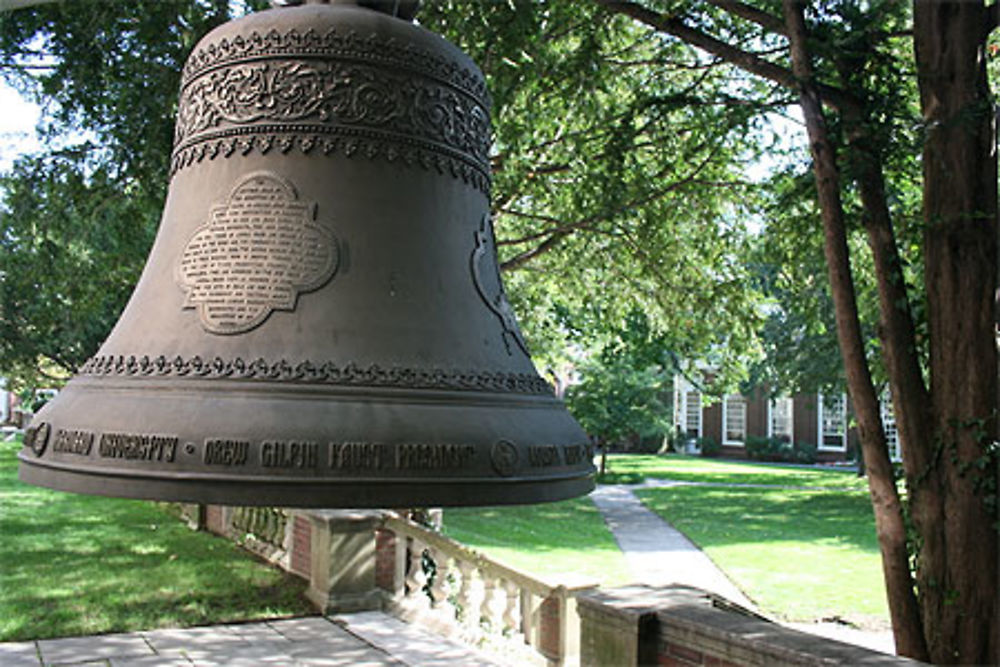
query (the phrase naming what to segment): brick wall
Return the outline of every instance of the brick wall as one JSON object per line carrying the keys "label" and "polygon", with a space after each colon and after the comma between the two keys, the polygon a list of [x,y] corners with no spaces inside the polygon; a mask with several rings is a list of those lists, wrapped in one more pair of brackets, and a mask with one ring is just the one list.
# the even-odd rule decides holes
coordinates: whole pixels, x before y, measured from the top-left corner
{"label": "brick wall", "polygon": [[289,566],[291,572],[309,579],[311,572],[311,523],[308,518],[298,514],[293,514],[292,545]]}
{"label": "brick wall", "polygon": [[733,667],[737,665],[766,665],[770,667],[818,667],[826,665],[878,665],[886,667],[903,667],[920,664],[908,659],[884,654],[856,646],[788,629],[748,612],[712,594],[687,586],[629,586],[624,588],[597,591],[578,598],[582,640],[581,665],[597,667],[608,663],[608,657],[622,657],[615,664],[656,664],[666,667]]}
{"label": "brick wall", "polygon": [[558,657],[561,653],[560,614],[560,607],[559,600],[553,596],[543,600],[539,607],[538,620],[540,628],[538,649],[540,653],[551,658]]}
{"label": "brick wall", "polygon": [[669,642],[661,642],[657,657],[658,664],[664,667],[685,667],[694,666],[717,667],[740,667],[739,663],[732,662],[725,659],[705,654],[701,651],[696,649]]}
{"label": "brick wall", "polygon": [[383,529],[376,529],[376,561],[375,582],[377,587],[388,592],[395,592],[396,562],[396,535],[391,531]]}
{"label": "brick wall", "polygon": [[205,526],[208,531],[221,535],[226,536],[228,531],[225,524],[224,507],[217,505],[207,505],[205,511]]}

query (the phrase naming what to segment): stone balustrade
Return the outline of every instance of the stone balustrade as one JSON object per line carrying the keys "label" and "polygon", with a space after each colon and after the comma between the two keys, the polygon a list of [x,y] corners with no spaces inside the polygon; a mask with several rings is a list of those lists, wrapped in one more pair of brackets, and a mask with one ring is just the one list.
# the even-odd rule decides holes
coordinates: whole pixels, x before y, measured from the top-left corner
{"label": "stone balustrade", "polygon": [[808,667],[833,664],[912,665],[919,663],[784,628],[713,594],[682,586],[655,587],[637,586],[605,590],[588,581],[547,581],[503,564],[397,512],[337,510],[276,510],[269,508],[233,508],[211,506],[187,506],[182,513],[193,527],[204,528],[235,540],[309,582],[307,596],[325,615],[378,609],[501,656],[506,664],[563,665],[658,665],[734,667],[738,665],[777,665],[785,667]]}
{"label": "stone balustrade", "polygon": [[190,523],[227,537],[289,571],[310,581],[306,596],[326,614],[371,610],[384,610],[445,635],[511,658],[519,664],[560,665],[577,662],[580,644],[579,621],[576,610],[576,595],[596,588],[596,582],[574,576],[560,581],[544,581],[486,556],[396,512],[381,510],[298,510],[190,506],[183,513]]}
{"label": "stone balustrade", "polygon": [[578,594],[596,588],[596,582],[579,578],[557,582],[547,582],[490,558],[437,532],[394,514],[386,514],[381,530],[392,535],[394,546],[394,574],[381,582],[390,583],[387,608],[405,620],[420,623],[446,635],[502,652],[515,652],[520,658],[540,664],[565,664],[579,654],[579,626],[575,599]]}

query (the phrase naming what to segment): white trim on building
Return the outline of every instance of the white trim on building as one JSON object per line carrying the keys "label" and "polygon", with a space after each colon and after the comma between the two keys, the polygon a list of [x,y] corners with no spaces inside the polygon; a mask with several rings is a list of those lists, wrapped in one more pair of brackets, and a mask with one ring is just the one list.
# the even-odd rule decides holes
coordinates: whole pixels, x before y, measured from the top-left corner
{"label": "white trim on building", "polygon": [[767,401],[767,438],[787,438],[788,443],[794,441],[794,401],[792,397],[779,397]]}
{"label": "white trim on building", "polygon": [[722,428],[723,444],[729,446],[744,447],[747,433],[747,399],[740,395],[728,395],[723,398],[722,407]]}
{"label": "white trim on building", "polygon": [[701,392],[680,375],[676,375],[674,385],[674,411],[675,415],[674,422],[688,438],[701,438],[703,433],[703,413],[701,401]]}
{"label": "white trim on building", "polygon": [[6,378],[0,377],[0,425],[6,424],[12,420],[11,410],[13,401],[11,393],[7,389]]}
{"label": "white trim on building", "polygon": [[846,394],[839,394],[825,395],[820,392],[817,396],[817,448],[821,451],[829,451],[844,452],[847,448],[847,427]]}
{"label": "white trim on building", "polygon": [[880,418],[881,418],[887,446],[891,460],[899,463],[902,459],[902,450],[899,439],[891,398],[885,394],[880,400]]}

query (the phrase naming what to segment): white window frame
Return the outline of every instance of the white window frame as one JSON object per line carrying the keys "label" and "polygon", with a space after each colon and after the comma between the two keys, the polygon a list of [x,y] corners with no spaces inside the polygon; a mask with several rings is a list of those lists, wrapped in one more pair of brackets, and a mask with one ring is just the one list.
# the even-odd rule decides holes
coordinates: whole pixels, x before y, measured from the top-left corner
{"label": "white window frame", "polygon": [[[778,397],[768,401],[767,406],[767,438],[787,436],[790,443],[794,440],[794,401],[792,397]],[[788,429],[788,433],[775,433],[774,428],[774,409],[779,405],[784,406],[787,413]]]}
{"label": "white window frame", "polygon": [[846,408],[847,402],[845,394],[840,394],[841,418],[840,445],[827,445],[825,441],[824,420],[825,403],[823,393],[817,394],[817,450],[823,451],[845,452],[847,448],[847,421]]}
{"label": "white window frame", "polygon": [[[701,392],[689,382],[680,377],[675,377],[675,384],[676,408],[675,425],[679,427],[685,438],[701,438],[703,434],[703,410],[701,404]],[[697,423],[697,434],[693,436],[689,434],[690,427],[688,419],[688,409],[693,403],[696,407]]]}
{"label": "white window frame", "polygon": [[[747,402],[746,398],[740,395],[728,395],[723,397],[722,406],[722,433],[723,445],[728,446],[741,447],[745,447],[747,432]],[[742,404],[742,432],[743,436],[742,440],[736,440],[728,438],[728,407],[730,402]]]}
{"label": "white window frame", "polygon": [[895,419],[893,407],[891,399],[888,395],[883,395],[880,399],[880,416],[891,461],[900,462],[902,459],[902,450]]}

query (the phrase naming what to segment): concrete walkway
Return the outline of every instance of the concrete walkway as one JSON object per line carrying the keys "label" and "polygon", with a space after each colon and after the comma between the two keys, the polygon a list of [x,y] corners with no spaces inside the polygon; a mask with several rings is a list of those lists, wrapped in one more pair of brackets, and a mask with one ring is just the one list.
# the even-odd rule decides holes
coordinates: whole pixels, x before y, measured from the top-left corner
{"label": "concrete walkway", "polygon": [[[717,594],[750,610],[759,613],[753,602],[691,541],[656,514],[645,507],[631,490],[638,488],[692,485],[736,487],[757,485],[721,484],[660,480],[648,480],[645,484],[631,485],[600,485],[590,496],[604,517],[625,557],[635,582],[657,586],[671,583],[689,585]],[[895,653],[892,635],[889,631],[864,631],[836,623],[798,623],[786,625],[798,630],[891,654]]]}
{"label": "concrete walkway", "polygon": [[684,584],[715,593],[751,610],[755,610],[755,606],[731,580],[690,540],[641,503],[627,485],[604,485],[597,488],[590,497],[603,515],[622,551],[636,582],[656,586],[671,584]]}
{"label": "concrete walkway", "polygon": [[487,657],[471,648],[425,632],[379,611],[336,616],[329,619],[319,616],[261,622],[180,629],[165,629],[131,633],[8,643],[0,643],[0,664],[4,667],[37,667],[55,665],[99,667],[251,667],[271,665],[286,667],[350,667],[413,666],[442,667],[458,665],[495,665]]}

